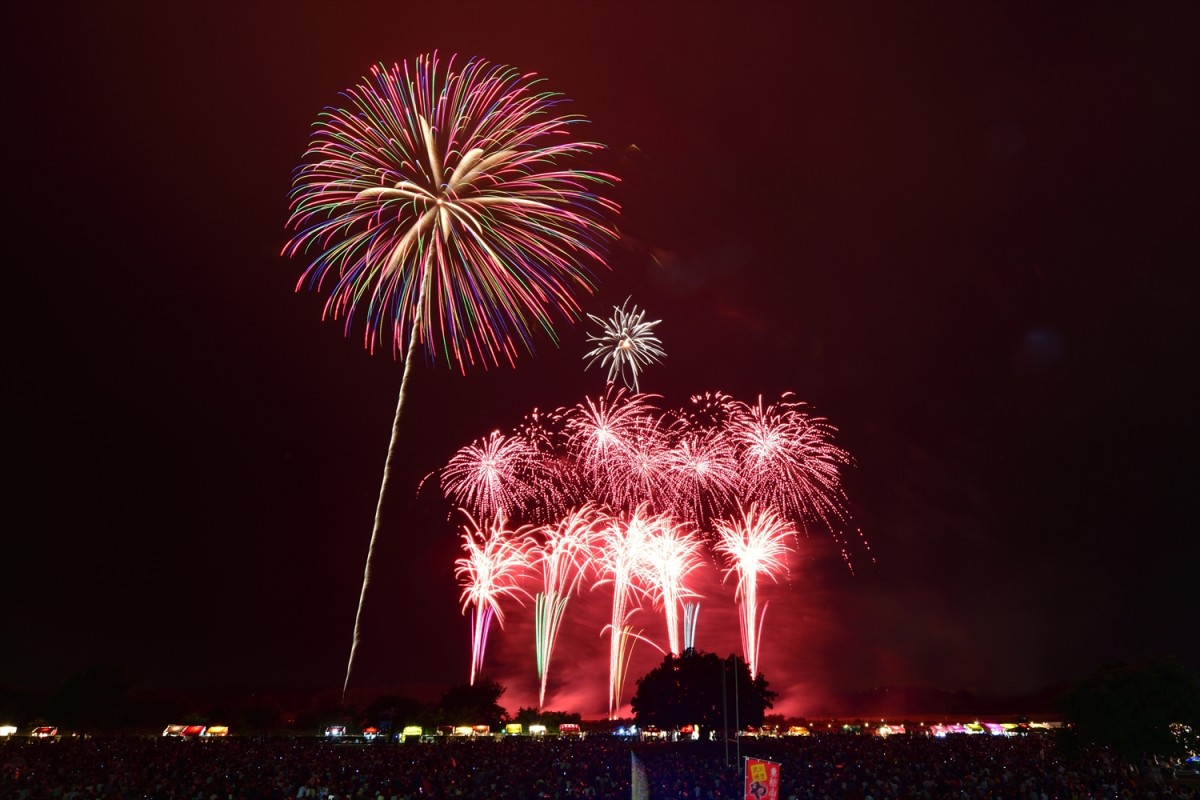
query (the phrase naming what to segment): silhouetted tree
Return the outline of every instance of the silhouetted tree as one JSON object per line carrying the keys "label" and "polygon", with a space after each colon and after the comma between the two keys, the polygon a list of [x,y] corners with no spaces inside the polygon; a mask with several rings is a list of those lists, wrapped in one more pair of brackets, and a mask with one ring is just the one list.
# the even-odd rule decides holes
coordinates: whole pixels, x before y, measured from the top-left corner
{"label": "silhouetted tree", "polygon": [[307,733],[322,735],[327,727],[333,725],[352,725],[357,718],[357,712],[356,707],[352,705],[344,707],[337,703],[324,700],[312,708],[303,711],[298,714],[294,728]]}
{"label": "silhouetted tree", "polygon": [[680,657],[668,654],[659,666],[638,680],[632,706],[637,722],[642,725],[655,725],[666,730],[689,724],[699,724],[705,728],[735,727],[735,720],[742,726],[762,724],[766,709],[772,706],[777,693],[769,690],[767,680],[761,675],[752,680],[747,664],[739,657],[732,655],[723,659],[714,654],[688,649]]}
{"label": "silhouetted tree", "polygon": [[5,685],[0,685],[0,718],[21,728],[29,727],[32,720],[44,714],[49,698],[46,693]]}
{"label": "silhouetted tree", "polygon": [[173,690],[155,689],[133,693],[129,700],[129,707],[124,723],[129,727],[156,730],[160,730],[170,724],[182,724],[186,716],[195,714],[195,702],[185,693]]}
{"label": "silhouetted tree", "polygon": [[277,731],[283,727],[283,711],[278,698],[272,695],[251,694],[246,701],[244,711],[244,719],[250,732],[266,732]]}
{"label": "silhouetted tree", "polygon": [[438,717],[441,722],[452,724],[488,724],[494,729],[501,727],[507,717],[507,711],[497,703],[500,697],[507,689],[491,679],[481,678],[473,685],[463,685],[451,687],[443,696],[439,704]]}
{"label": "silhouetted tree", "polygon": [[419,724],[423,726],[432,722],[431,710],[424,704],[414,698],[392,695],[378,698],[366,708],[361,716],[364,725],[374,725],[383,730],[398,731],[407,725]]}
{"label": "silhouetted tree", "polygon": [[527,732],[530,725],[537,724],[545,725],[549,731],[555,731],[559,725],[565,723],[581,723],[582,719],[579,713],[556,711],[540,710],[535,707],[520,707],[513,721],[522,724]]}
{"label": "silhouetted tree", "polygon": [[61,728],[88,731],[110,729],[120,726],[126,713],[130,682],[120,669],[112,666],[95,666],[69,680],[50,700],[47,710],[49,717]]}
{"label": "silhouetted tree", "polygon": [[1183,747],[1168,727],[1173,723],[1183,723],[1195,729],[1200,723],[1200,685],[1196,676],[1175,659],[1159,658],[1132,665],[1120,664],[1107,665],[1067,692],[1061,700],[1059,707],[1069,727],[1064,736],[1064,746],[1076,752],[1081,745],[1096,744],[1111,747],[1117,755],[1131,763],[1147,755],[1179,755]]}
{"label": "silhouetted tree", "polygon": [[[277,730],[282,727],[282,711],[276,698],[257,694],[222,696],[202,711],[196,720],[197,724],[221,724],[229,726],[236,734],[261,733]],[[184,717],[196,716],[189,714]]]}

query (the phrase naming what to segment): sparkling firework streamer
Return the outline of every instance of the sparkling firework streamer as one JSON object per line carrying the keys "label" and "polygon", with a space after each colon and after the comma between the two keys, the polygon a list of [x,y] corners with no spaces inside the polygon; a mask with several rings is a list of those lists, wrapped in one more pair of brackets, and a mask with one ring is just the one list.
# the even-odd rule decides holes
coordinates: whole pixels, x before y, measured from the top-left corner
{"label": "sparkling firework streamer", "polygon": [[619,702],[626,681],[634,647],[637,642],[643,642],[658,651],[660,655],[664,655],[662,648],[649,639],[641,635],[642,629],[635,630],[630,624],[624,624],[613,633],[613,642],[617,645],[617,650],[613,655],[615,660],[611,666],[610,686],[615,693],[617,700],[617,705],[611,708],[609,714],[610,721],[618,718]]}
{"label": "sparkling firework streamer", "polygon": [[462,589],[460,598],[464,615],[472,608],[471,627],[472,657],[470,684],[473,685],[482,668],[490,626],[493,617],[503,628],[504,619],[500,601],[503,597],[521,601],[521,596],[528,593],[517,584],[529,564],[529,527],[509,531],[501,522],[493,522],[486,530],[480,527],[473,517],[464,511],[467,521],[462,528],[461,534],[464,556],[455,562],[455,573]]}
{"label": "sparkling firework streamer", "polygon": [[537,658],[537,670],[540,682],[539,697],[539,708],[544,706],[550,663],[564,614],[570,597],[576,593],[586,571],[590,568],[600,529],[607,519],[595,505],[588,504],[571,512],[558,523],[541,527],[542,544],[530,551],[531,561],[541,574],[543,589],[535,599],[535,647]]}
{"label": "sparkling firework streamer", "polygon": [[634,634],[629,623],[630,616],[645,592],[639,581],[644,572],[644,552],[647,541],[658,523],[658,516],[642,504],[627,519],[614,518],[603,528],[601,545],[597,548],[595,564],[600,577],[592,588],[610,583],[612,587],[611,623],[607,628],[610,636],[609,698],[609,718],[614,720],[620,706],[622,691]]}
{"label": "sparkling firework streamer", "polygon": [[757,584],[759,575],[767,575],[775,581],[780,573],[786,571],[786,558],[791,549],[789,543],[797,535],[794,525],[771,507],[760,511],[753,504],[747,510],[739,509],[738,516],[730,520],[716,520],[714,524],[718,535],[715,550],[724,557],[729,565],[725,572],[726,581],[731,574],[737,574],[737,589],[744,656],[752,676],[758,675],[762,627],[766,606],[759,613],[757,595]]}
{"label": "sparkling firework streamer", "polygon": [[650,364],[658,362],[667,356],[653,330],[662,320],[645,322],[645,311],[640,311],[636,305],[629,309],[630,298],[620,307],[613,307],[612,316],[607,320],[588,314],[589,318],[600,327],[600,333],[588,335],[588,341],[597,346],[583,357],[589,360],[584,369],[589,369],[598,362],[609,367],[607,380],[610,385],[619,377],[626,387],[640,393],[638,377],[642,369]]}
{"label": "sparkling firework streamer", "polygon": [[347,336],[356,318],[364,322],[364,345],[371,351],[384,341],[405,364],[366,562],[343,689],[345,695],[359,642],[361,616],[412,363],[419,344],[429,360],[440,357],[465,372],[469,365],[513,363],[518,349],[533,350],[534,331],[542,330],[555,341],[554,318],[572,322],[582,314],[574,293],[593,291],[592,267],[601,264],[615,233],[606,220],[618,207],[595,193],[617,179],[604,173],[569,168],[572,162],[604,148],[597,143],[569,141],[567,135],[584,117],[559,112],[563,96],[542,90],[535,76],[473,58],[457,70],[452,57],[444,68],[435,54],[420,56],[410,64],[372,67],[370,78],[344,92],[345,106],[325,109],[316,123],[302,164],[295,172],[288,225],[294,232],[283,254],[310,260],[296,287],[329,291],[323,317],[343,320]]}
{"label": "sparkling firework streamer", "polygon": [[688,602],[684,604],[684,651],[695,650],[695,644],[700,606],[700,602]]}
{"label": "sparkling firework streamer", "polygon": [[680,610],[682,602],[698,596],[687,584],[689,575],[704,563],[702,556],[704,547],[702,539],[686,523],[680,523],[665,516],[654,518],[654,525],[641,550],[648,595],[662,608],[666,624],[670,652],[675,655],[682,654],[680,623]]}

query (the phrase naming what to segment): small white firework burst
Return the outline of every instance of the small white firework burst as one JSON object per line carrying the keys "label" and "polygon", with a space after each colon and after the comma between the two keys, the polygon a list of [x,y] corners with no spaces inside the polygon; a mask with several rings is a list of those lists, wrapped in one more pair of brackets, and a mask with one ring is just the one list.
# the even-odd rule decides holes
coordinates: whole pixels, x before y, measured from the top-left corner
{"label": "small white firework burst", "polygon": [[597,346],[583,357],[588,360],[587,368],[598,362],[609,367],[608,382],[613,384],[618,376],[627,388],[639,392],[638,376],[643,367],[660,361],[666,354],[653,330],[662,320],[644,322],[645,313],[635,306],[629,307],[629,297],[621,307],[614,306],[612,315],[607,321],[590,314],[589,318],[600,326],[600,333],[588,335],[588,341]]}

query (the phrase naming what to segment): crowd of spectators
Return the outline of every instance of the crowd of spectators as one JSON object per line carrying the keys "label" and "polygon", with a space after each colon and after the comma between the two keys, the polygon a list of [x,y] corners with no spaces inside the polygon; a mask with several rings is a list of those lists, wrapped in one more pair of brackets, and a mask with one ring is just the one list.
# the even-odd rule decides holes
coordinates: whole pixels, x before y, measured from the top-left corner
{"label": "crowd of spectators", "polygon": [[92,800],[96,798],[152,798],[166,800],[289,800],[293,798],[387,800],[470,798],[529,800],[630,798],[632,752],[645,767],[652,800],[725,800],[744,797],[742,758],[761,758],[781,763],[781,799],[793,800],[1200,800],[1195,787],[1172,780],[1170,772],[1149,764],[1134,769],[1097,750],[1080,760],[1065,760],[1048,734],[1011,737],[956,735],[941,739],[920,735],[883,737],[830,734],[818,736],[734,742],[633,742],[598,735],[576,740],[522,737],[406,743],[333,743],[314,738],[234,738],[198,742],[154,737],[100,737],[54,741],[12,739],[0,745],[0,798],[18,800]]}

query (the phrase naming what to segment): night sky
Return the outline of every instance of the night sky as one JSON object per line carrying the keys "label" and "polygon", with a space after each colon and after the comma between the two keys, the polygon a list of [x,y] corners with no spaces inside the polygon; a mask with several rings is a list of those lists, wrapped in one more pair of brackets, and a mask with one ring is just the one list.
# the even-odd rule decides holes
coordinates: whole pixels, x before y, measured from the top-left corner
{"label": "night sky", "polygon": [[[0,684],[49,690],[94,664],[117,664],[140,685],[168,687],[341,687],[402,364],[321,319],[322,295],[294,290],[304,262],[282,257],[290,181],[318,112],[379,64],[438,50],[536,71],[591,121],[581,135],[609,146],[596,165],[619,175],[620,241],[584,310],[604,317],[628,297],[649,313],[669,356],[641,379],[670,408],[715,389],[749,401],[790,391],[833,424],[856,462],[843,479],[854,520],[872,547],[846,567],[827,533],[807,536],[787,582],[770,586],[763,668],[785,712],[804,712],[829,693],[896,684],[1011,695],[1082,677],[1107,662],[1171,654],[1200,669],[1196,629],[1197,267],[1200,263],[1200,64],[1195,3],[443,3],[28,3],[5,24],[8,314],[5,530],[1,559]],[[441,687],[468,680],[469,631],[452,570],[459,548],[448,504],[425,476],[471,440],[604,390],[604,372],[584,369],[588,325],[579,324],[510,367],[461,373],[437,363],[416,370],[352,690]],[[548,705],[598,715],[603,709],[603,647],[584,598]],[[488,651],[510,711],[528,704],[536,682],[527,618],[517,606]],[[699,648],[730,653],[728,602],[714,579],[697,636]],[[645,648],[633,674],[658,662]]]}

